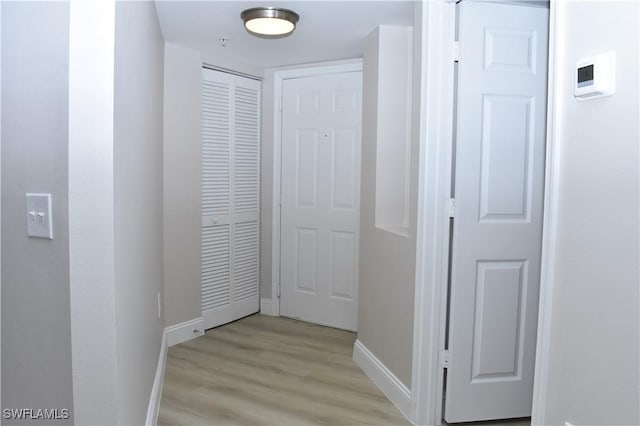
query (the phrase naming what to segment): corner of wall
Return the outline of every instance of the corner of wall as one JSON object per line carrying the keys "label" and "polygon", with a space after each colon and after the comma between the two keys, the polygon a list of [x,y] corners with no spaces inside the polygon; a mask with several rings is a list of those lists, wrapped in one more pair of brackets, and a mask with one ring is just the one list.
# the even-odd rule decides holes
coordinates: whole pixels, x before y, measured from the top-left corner
{"label": "corner of wall", "polygon": [[[415,214],[407,213],[417,188],[408,187],[409,178],[414,172],[410,167],[417,167],[418,163],[410,160],[409,150],[413,144],[411,127],[412,101],[410,94],[413,45],[409,41],[411,27],[380,26],[368,36],[365,43],[363,63],[364,70],[363,96],[360,245],[358,339],[405,384],[410,383],[412,364],[413,306],[415,282],[415,229],[406,221]],[[389,105],[404,105],[401,109],[390,109]]]}
{"label": "corner of wall", "polygon": [[163,331],[162,338],[157,366],[151,391],[146,415],[145,426],[156,426],[158,421],[158,417],[162,395],[168,347],[167,340],[167,335],[166,331]]}
{"label": "corner of wall", "polygon": [[353,360],[362,370],[390,400],[409,421],[411,421],[411,392],[407,386],[402,383],[387,366],[376,357],[360,340],[356,340],[354,344],[353,355]]}
{"label": "corner of wall", "polygon": [[69,219],[71,327],[73,375],[74,423],[79,424],[118,424],[118,382],[114,266],[113,132],[114,80],[115,1],[87,2],[73,0],[70,4],[69,122]]}

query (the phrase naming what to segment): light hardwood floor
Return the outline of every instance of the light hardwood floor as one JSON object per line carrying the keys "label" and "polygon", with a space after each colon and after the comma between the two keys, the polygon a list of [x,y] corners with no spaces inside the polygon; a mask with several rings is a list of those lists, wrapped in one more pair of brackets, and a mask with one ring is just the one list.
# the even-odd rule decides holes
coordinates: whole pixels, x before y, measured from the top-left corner
{"label": "light hardwood floor", "polygon": [[205,336],[169,348],[158,425],[354,425],[358,424],[403,425],[410,424],[394,406],[352,361],[353,342],[357,336],[353,333],[283,318],[255,315],[206,332]]}

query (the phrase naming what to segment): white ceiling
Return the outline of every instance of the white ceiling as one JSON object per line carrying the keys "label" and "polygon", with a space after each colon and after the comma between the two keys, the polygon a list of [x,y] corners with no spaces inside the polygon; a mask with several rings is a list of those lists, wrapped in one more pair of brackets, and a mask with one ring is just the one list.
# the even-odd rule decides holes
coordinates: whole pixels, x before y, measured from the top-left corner
{"label": "white ceiling", "polygon": [[[362,57],[363,39],[379,24],[411,26],[413,21],[414,2],[401,0],[389,1],[333,1],[311,0],[285,1],[244,0],[228,1],[166,1],[158,0],[156,6],[165,41],[194,49],[259,68],[264,68],[323,61]],[[301,16],[295,32],[291,36],[280,39],[262,39],[249,35],[244,28],[239,14],[245,9],[257,6],[284,7],[295,11]],[[220,47],[219,38],[226,38],[230,40],[226,47]]]}

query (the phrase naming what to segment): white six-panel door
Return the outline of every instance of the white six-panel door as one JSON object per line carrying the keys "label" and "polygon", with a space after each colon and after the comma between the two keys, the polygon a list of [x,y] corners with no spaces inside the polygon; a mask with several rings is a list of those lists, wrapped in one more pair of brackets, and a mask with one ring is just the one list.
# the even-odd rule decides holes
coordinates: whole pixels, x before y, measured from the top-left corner
{"label": "white six-panel door", "polygon": [[459,6],[459,29],[460,53],[458,86],[455,191],[456,208],[453,239],[449,336],[449,363],[446,378],[445,419],[448,423],[529,416],[531,412],[539,287],[542,227],[547,67],[548,12],[546,8],[463,1]]}
{"label": "white six-panel door", "polygon": [[201,260],[201,305],[205,328],[215,327],[259,311],[259,162],[260,82],[255,80],[213,70],[203,69],[202,90],[202,168],[201,183],[202,205]]}
{"label": "white six-panel door", "polygon": [[362,72],[351,72],[283,80],[282,138],[281,281],[280,313],[284,316],[298,318],[311,322],[351,330],[357,330],[359,234],[359,221],[361,110]]}

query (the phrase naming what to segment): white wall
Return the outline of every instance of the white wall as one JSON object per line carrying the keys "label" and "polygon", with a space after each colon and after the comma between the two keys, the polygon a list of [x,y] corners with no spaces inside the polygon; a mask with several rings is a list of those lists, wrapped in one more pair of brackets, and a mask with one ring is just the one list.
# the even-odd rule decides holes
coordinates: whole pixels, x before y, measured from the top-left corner
{"label": "white wall", "polygon": [[200,179],[200,127],[201,121],[200,104],[201,60],[198,52],[166,43],[164,61],[164,101],[163,196],[164,234],[164,288],[165,326],[175,325],[201,316],[200,299],[200,228],[201,218]]}
{"label": "white wall", "polygon": [[[69,4],[65,2],[52,3],[2,2],[2,55],[2,272],[2,408],[66,408],[73,411],[70,321],[69,314],[69,263],[67,191],[67,138],[69,58]],[[54,240],[33,239],[26,236],[25,197],[26,192],[50,192],[53,196],[53,214]],[[72,423],[72,419],[59,423]]]}
{"label": "white wall", "polygon": [[373,43],[377,44],[375,51],[369,48],[369,52],[375,53],[375,61],[372,57],[370,68],[377,67],[377,109],[376,122],[377,130],[375,136],[376,153],[375,166],[376,170],[375,197],[375,226],[384,230],[406,235],[409,224],[410,181],[411,127],[412,61],[412,28],[382,25],[369,38],[374,37],[376,41],[366,40],[367,45]]}
{"label": "white wall", "polygon": [[69,76],[69,198],[71,317],[73,367],[74,419],[76,424],[144,424],[160,352],[163,324],[157,313],[157,294],[162,290],[162,161],[163,43],[153,3],[72,0],[70,11]]}
{"label": "white wall", "polygon": [[[410,177],[409,194],[409,218],[405,236],[379,229],[375,225],[376,174],[378,94],[378,36],[385,35],[376,31],[365,41],[363,85],[363,127],[360,242],[360,267],[358,339],[407,386],[411,387],[413,317],[416,241],[416,220],[418,139],[416,130],[412,128],[411,153],[408,173]],[[412,126],[419,126],[420,121],[416,115],[419,109],[413,105]],[[415,75],[421,75],[418,68]]]}
{"label": "white wall", "polygon": [[165,325],[170,326],[201,317],[200,294],[200,249],[201,199],[200,193],[201,147],[201,83],[203,63],[214,65],[261,77],[263,71],[190,49],[172,44],[166,44],[164,62],[164,135],[163,168],[164,192],[163,196],[164,230],[164,287]]}
{"label": "white wall", "polygon": [[[550,237],[556,249],[552,256],[555,269],[551,278],[553,301],[550,319],[547,384],[536,383],[537,391],[544,392],[542,407],[546,414],[532,420],[540,424],[640,424],[640,394],[639,257],[640,211],[639,204],[640,78],[639,51],[640,29],[640,4],[636,2],[587,2],[552,2],[552,8],[559,8],[559,20],[555,28],[561,47],[557,57],[559,73],[556,90],[558,138],[554,142],[558,176],[549,184],[557,190],[557,204],[550,205],[556,231]],[[576,60],[613,49],[617,53],[616,92],[615,96],[578,103],[572,95]]]}
{"label": "white wall", "polygon": [[164,44],[154,4],[150,2],[117,2],[115,20],[114,147],[115,302],[117,322],[118,424],[144,424],[152,386],[160,353],[164,323],[158,314],[158,295],[163,289],[162,262],[163,251],[162,196],[163,84]]}
{"label": "white wall", "polygon": [[71,324],[73,371],[74,417],[75,424],[117,424],[117,369],[114,258],[113,147],[113,112],[115,1],[96,1],[70,0],[69,57],[69,221]]}

